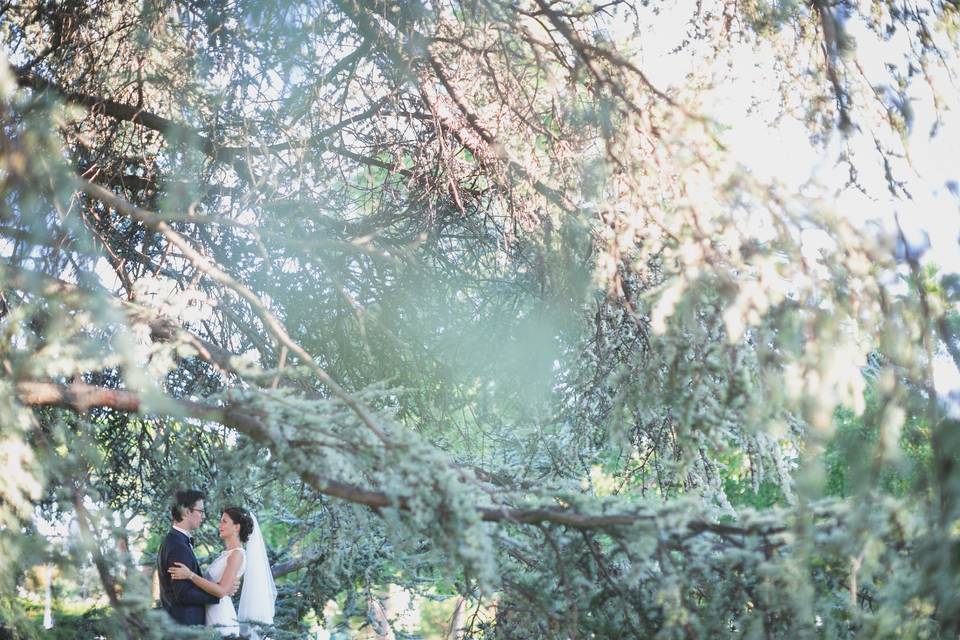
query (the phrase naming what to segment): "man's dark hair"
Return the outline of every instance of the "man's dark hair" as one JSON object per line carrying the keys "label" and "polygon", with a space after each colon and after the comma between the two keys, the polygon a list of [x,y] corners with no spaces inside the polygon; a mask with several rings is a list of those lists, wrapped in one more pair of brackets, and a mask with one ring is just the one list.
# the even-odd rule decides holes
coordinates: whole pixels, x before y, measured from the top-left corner
{"label": "man's dark hair", "polygon": [[171,507],[171,515],[174,522],[179,522],[184,518],[188,509],[192,507],[197,501],[205,499],[205,494],[199,490],[191,489],[179,491],[175,494],[174,502]]}

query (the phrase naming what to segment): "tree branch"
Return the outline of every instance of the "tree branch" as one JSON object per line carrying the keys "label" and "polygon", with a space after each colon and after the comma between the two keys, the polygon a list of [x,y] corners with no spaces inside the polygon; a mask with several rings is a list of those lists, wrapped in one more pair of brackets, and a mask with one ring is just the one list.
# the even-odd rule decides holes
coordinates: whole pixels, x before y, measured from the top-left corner
{"label": "tree branch", "polygon": [[17,397],[21,403],[28,406],[49,406],[70,409],[84,414],[93,408],[105,407],[124,412],[137,413],[141,407],[141,399],[136,393],[79,383],[60,385],[45,382],[21,381],[14,384]]}
{"label": "tree branch", "polygon": [[337,398],[344,402],[381,441],[387,442],[387,435],[377,424],[369,410],[358,400],[350,394],[322,368],[318,365],[306,350],[291,338],[283,325],[252,290],[232,277],[200,253],[184,238],[169,226],[165,220],[157,214],[138,207],[97,184],[79,178],[75,184],[81,191],[113,208],[119,213],[129,217],[160,233],[183,253],[197,269],[215,281],[231,290],[247,302],[276,341],[298,357]]}
{"label": "tree branch", "polygon": [[58,86],[23,69],[13,69],[19,85],[41,93],[55,94],[65,101],[87,107],[94,113],[140,125],[162,134],[169,140],[197,148],[212,159],[229,165],[248,183],[255,186],[262,182],[253,172],[244,158],[291,149],[300,144],[313,144],[318,149],[332,152],[359,163],[386,169],[410,177],[412,172],[375,158],[363,155],[337,145],[325,143],[321,140],[350,124],[377,113],[383,103],[330,127],[305,141],[280,143],[269,147],[262,151],[255,147],[236,147],[221,145],[203,134],[197,129],[134,106],[99,96],[67,91]]}
{"label": "tree branch", "polygon": [[163,342],[179,341],[194,348],[200,358],[226,372],[239,374],[231,362],[236,355],[221,347],[202,338],[180,326],[172,320],[162,316],[154,310],[131,302],[117,300],[106,291],[100,290],[92,290],[37,272],[13,266],[0,266],[0,286],[25,291],[39,290],[44,296],[61,296],[74,297],[96,295],[98,301],[115,307],[133,321],[141,321],[149,327],[152,340]]}
{"label": "tree branch", "polygon": [[[19,401],[26,406],[54,406],[84,413],[94,407],[109,408],[127,412],[137,412],[143,409],[139,396],[134,393],[77,383],[62,385],[50,382],[22,381],[14,385]],[[640,522],[654,520],[654,514],[645,512],[594,515],[568,510],[548,508],[501,508],[478,506],[477,510],[482,520],[488,522],[536,525],[552,524],[580,530],[607,529],[632,526]],[[239,405],[212,406],[185,400],[168,399],[169,407],[178,409],[182,415],[216,422],[235,429],[268,446],[274,445],[272,431],[249,406]],[[395,500],[385,493],[323,477],[313,471],[299,471],[300,476],[307,484],[320,493],[370,507],[376,510],[392,507],[405,511],[411,511],[408,501],[401,497]],[[785,527],[740,527],[703,521],[691,521],[686,528],[692,534],[712,533],[723,538],[733,535],[753,535],[768,536],[784,531]],[[294,571],[310,562],[310,558],[291,561],[289,571]]]}

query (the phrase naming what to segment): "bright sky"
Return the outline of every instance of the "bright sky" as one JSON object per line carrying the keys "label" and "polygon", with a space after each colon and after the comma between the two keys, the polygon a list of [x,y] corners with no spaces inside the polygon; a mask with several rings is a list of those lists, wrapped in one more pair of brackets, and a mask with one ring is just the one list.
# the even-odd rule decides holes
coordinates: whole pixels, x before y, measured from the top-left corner
{"label": "bright sky", "polygon": [[[926,231],[932,246],[923,258],[950,272],[960,272],[960,196],[957,185],[960,180],[960,162],[955,161],[960,138],[960,85],[941,68],[932,64],[928,68],[940,91],[941,120],[935,135],[931,135],[937,119],[932,92],[921,78],[915,77],[906,96],[914,118],[906,145],[911,163],[900,163],[898,179],[905,180],[914,200],[892,199],[887,189],[882,161],[875,149],[870,122],[861,122],[861,130],[845,139],[837,132],[826,146],[811,144],[807,125],[788,116],[776,122],[781,95],[775,79],[780,72],[772,67],[774,53],[769,45],[733,46],[734,75],[715,86],[703,104],[702,111],[729,127],[724,140],[734,157],[758,178],[776,181],[797,192],[815,187],[834,194],[836,210],[852,220],[877,220],[893,229],[896,211],[911,242],[922,243]],[[661,89],[681,89],[689,73],[709,67],[713,56],[708,47],[693,43],[679,53],[674,50],[689,26],[690,3],[659,4],[654,8],[641,9],[640,24],[650,25],[642,32],[639,56],[644,73]],[[870,84],[889,100],[898,99],[887,64],[906,75],[904,52],[910,47],[902,31],[889,42],[882,42],[859,20],[847,19],[843,26],[856,43],[857,61]],[[869,196],[851,188],[843,189],[849,175],[846,166],[837,163],[845,142],[855,155],[861,183]],[[626,37],[634,26],[630,20],[614,20],[613,38]],[[946,64],[960,69],[960,60],[948,55]],[[865,106],[873,102],[873,96],[854,96]],[[794,106],[801,110],[807,107],[798,100]]]}
{"label": "bright sky", "polygon": [[[930,246],[921,259],[936,266],[943,272],[960,272],[960,163],[956,159],[960,141],[960,81],[935,63],[927,68],[939,93],[939,121],[931,86],[916,76],[904,96],[898,93],[890,69],[907,74],[904,52],[910,49],[903,29],[888,42],[882,42],[858,19],[846,19],[843,27],[856,43],[856,57],[866,81],[889,102],[906,99],[912,119],[905,145],[909,160],[894,165],[898,179],[903,180],[913,199],[893,198],[887,188],[882,159],[875,149],[874,134],[889,146],[896,146],[897,139],[884,138],[881,129],[865,120],[847,139],[836,132],[826,145],[811,143],[808,127],[798,119],[788,117],[777,120],[781,95],[775,76],[780,72],[772,68],[773,50],[744,45],[733,49],[734,77],[717,84],[703,103],[703,111],[729,128],[723,140],[735,159],[759,178],[778,182],[791,191],[825,194],[837,213],[865,224],[875,220],[884,229],[895,230],[897,217],[911,245],[918,247]],[[712,52],[697,43],[678,53],[677,44],[689,27],[690,3],[663,4],[640,9],[641,36],[640,67],[659,89],[680,89],[691,72],[700,71],[712,61]],[[951,408],[960,418],[960,371],[945,353],[934,364],[937,391],[953,400]],[[845,187],[850,175],[846,166],[838,162],[845,145],[856,161],[863,190]],[[625,20],[613,20],[613,38],[627,37],[635,23]],[[813,253],[831,240],[811,233],[804,241]],[[960,60],[944,46],[947,68],[960,69]],[[873,95],[855,95],[865,106],[873,103]]]}

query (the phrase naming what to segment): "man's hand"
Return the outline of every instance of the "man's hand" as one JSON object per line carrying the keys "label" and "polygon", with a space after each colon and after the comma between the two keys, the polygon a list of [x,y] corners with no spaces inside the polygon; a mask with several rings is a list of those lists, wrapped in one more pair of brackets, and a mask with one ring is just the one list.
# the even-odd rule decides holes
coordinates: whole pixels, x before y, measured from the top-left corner
{"label": "man's hand", "polygon": [[240,576],[236,577],[232,586],[227,595],[231,597],[235,595],[239,589],[241,582]]}

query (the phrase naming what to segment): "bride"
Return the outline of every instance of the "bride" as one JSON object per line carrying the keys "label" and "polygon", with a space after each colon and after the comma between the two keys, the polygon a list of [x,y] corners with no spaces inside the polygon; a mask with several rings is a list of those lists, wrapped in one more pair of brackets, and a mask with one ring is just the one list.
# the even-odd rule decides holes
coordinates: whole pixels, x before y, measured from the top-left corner
{"label": "bride", "polygon": [[[205,625],[217,627],[223,636],[239,636],[241,632],[257,637],[256,631],[249,624],[272,624],[275,610],[275,600],[277,592],[268,560],[265,546],[256,517],[246,510],[239,507],[229,507],[223,510],[219,525],[219,534],[226,548],[201,577],[179,562],[168,570],[174,580],[189,580],[206,592],[220,598],[219,602],[206,607]],[[233,602],[228,594],[237,578],[245,576],[239,604],[239,613],[234,608]]]}

